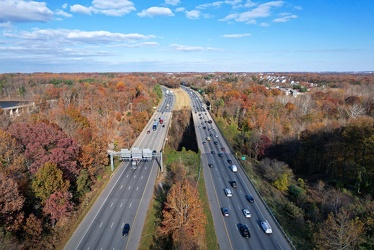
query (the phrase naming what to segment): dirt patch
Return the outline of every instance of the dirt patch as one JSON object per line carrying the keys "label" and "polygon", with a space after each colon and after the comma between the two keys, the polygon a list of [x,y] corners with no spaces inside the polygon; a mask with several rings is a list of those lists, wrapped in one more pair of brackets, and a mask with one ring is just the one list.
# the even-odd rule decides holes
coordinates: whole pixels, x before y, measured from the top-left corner
{"label": "dirt patch", "polygon": [[176,89],[173,89],[173,92],[176,97],[176,102],[174,106],[174,110],[180,110],[184,108],[189,109],[191,109],[191,104],[189,95],[183,90],[180,88]]}

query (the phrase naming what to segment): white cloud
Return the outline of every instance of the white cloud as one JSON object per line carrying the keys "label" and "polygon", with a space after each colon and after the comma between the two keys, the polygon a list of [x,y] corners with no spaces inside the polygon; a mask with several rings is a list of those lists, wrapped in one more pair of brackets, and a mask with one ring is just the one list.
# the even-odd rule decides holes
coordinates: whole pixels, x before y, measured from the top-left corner
{"label": "white cloud", "polygon": [[92,14],[99,13],[110,16],[122,16],[136,10],[134,6],[133,2],[132,2],[128,0],[93,0],[92,5],[87,7],[79,4],[77,4],[70,6],[70,11],[75,12],[83,14],[87,14],[91,15]]}
{"label": "white cloud", "polygon": [[189,19],[199,19],[201,14],[202,13],[198,10],[192,10],[190,11],[186,11],[186,17]]}
{"label": "white cloud", "polygon": [[27,1],[19,0],[0,0],[0,23],[5,22],[45,22],[49,21],[53,19],[53,13],[50,9],[46,7],[46,3],[44,2]]}
{"label": "white cloud", "polygon": [[180,0],[165,0],[165,3],[171,5],[178,5],[180,2]]}
{"label": "white cloud", "polygon": [[62,6],[63,9],[66,9],[68,6],[67,2],[66,4],[65,2]]}
{"label": "white cloud", "polygon": [[291,20],[292,19],[298,18],[296,17],[298,16],[288,13],[283,13],[278,16],[281,16],[273,20],[273,22],[287,22]]}
{"label": "white cloud", "polygon": [[189,46],[177,44],[173,44],[169,46],[172,50],[176,51],[189,52],[209,51],[215,51],[220,50],[215,48],[209,47],[193,46]]}
{"label": "white cloud", "polygon": [[271,9],[275,7],[279,7],[283,6],[284,2],[282,1],[271,1],[273,2],[269,2],[262,4],[258,5],[257,7],[251,10],[241,13],[233,13],[220,20],[223,21],[227,21],[232,19],[236,21],[237,22],[241,22],[250,23],[254,20],[258,18],[262,18],[267,17],[271,15]]}
{"label": "white cloud", "polygon": [[149,9],[143,10],[137,14],[138,16],[142,17],[146,17],[163,16],[175,16],[169,8],[161,7],[150,7]]}
{"label": "white cloud", "polygon": [[24,31],[19,33],[3,32],[4,36],[10,38],[15,38],[27,40],[52,41],[56,44],[70,44],[76,42],[90,44],[110,43],[128,41],[133,41],[146,40],[151,39],[156,37],[152,35],[144,35],[136,33],[131,33],[127,34],[121,33],[114,33],[106,31],[84,31],[78,30],[56,29],[35,29],[30,32]]}
{"label": "white cloud", "polygon": [[56,10],[55,13],[57,15],[65,17],[72,17],[72,14],[66,12],[62,10]]}
{"label": "white cloud", "polygon": [[251,36],[251,34],[247,33],[243,34],[226,34],[222,36],[225,38],[241,38]]}
{"label": "white cloud", "polygon": [[211,7],[216,8],[220,7],[220,6],[225,3],[222,1],[217,1],[215,2],[203,4],[198,5],[196,8],[199,9],[206,9]]}
{"label": "white cloud", "polygon": [[75,5],[70,6],[70,11],[73,12],[78,13],[91,15],[93,12],[97,12],[94,8],[90,6],[91,7],[86,7],[79,4],[75,4]]}
{"label": "white cloud", "polygon": [[175,9],[175,12],[184,12],[185,10],[185,8],[183,7],[179,7]]}
{"label": "white cloud", "polygon": [[121,47],[134,48],[151,47],[155,47],[159,46],[159,43],[155,42],[141,42],[143,43],[127,44],[120,44],[112,46],[108,46],[111,47]]}

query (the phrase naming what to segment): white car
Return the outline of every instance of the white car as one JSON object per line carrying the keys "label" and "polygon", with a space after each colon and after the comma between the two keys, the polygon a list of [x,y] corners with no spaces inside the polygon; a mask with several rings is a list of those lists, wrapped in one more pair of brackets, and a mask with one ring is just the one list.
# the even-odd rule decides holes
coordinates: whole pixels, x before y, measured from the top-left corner
{"label": "white car", "polygon": [[229,188],[225,188],[224,191],[227,197],[232,197],[232,192]]}
{"label": "white car", "polygon": [[269,223],[267,222],[269,221],[262,221],[261,223],[262,229],[263,229],[265,233],[270,234],[272,233],[272,230]]}
{"label": "white car", "polygon": [[242,211],[244,215],[246,218],[250,218],[251,217],[251,213],[250,213],[249,209],[242,209]]}

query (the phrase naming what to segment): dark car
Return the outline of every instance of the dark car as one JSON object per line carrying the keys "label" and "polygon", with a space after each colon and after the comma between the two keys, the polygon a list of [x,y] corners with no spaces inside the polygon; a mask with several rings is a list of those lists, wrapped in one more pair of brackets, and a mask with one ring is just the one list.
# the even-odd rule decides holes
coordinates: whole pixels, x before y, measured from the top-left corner
{"label": "dark car", "polygon": [[237,185],[236,181],[231,181],[231,185],[234,189],[235,187],[236,189]]}
{"label": "dark car", "polygon": [[201,144],[206,145],[206,141],[205,141]]}
{"label": "dark car", "polygon": [[130,230],[130,226],[127,222],[124,226],[122,233],[123,236],[128,236]]}
{"label": "dark car", "polygon": [[250,195],[245,195],[245,197],[249,203],[250,202],[253,203],[254,202],[254,198]]}
{"label": "dark car", "polygon": [[229,217],[229,212],[227,208],[223,207],[221,209],[223,215],[227,217],[228,215]]}
{"label": "dark car", "polygon": [[231,159],[227,159],[227,162],[230,164],[232,164],[232,160]]}
{"label": "dark car", "polygon": [[221,149],[222,151],[226,151],[226,150],[223,146]]}
{"label": "dark car", "polygon": [[148,135],[150,132],[150,130],[148,130],[147,133]]}
{"label": "dark car", "polygon": [[217,145],[218,145],[218,141],[214,141],[214,144]]}
{"label": "dark car", "polygon": [[239,229],[242,236],[242,237],[246,238],[250,238],[251,235],[250,235],[248,227],[246,225],[240,224]]}
{"label": "dark car", "polygon": [[222,153],[218,153],[219,158],[220,157],[223,157],[223,154]]}
{"label": "dark car", "polygon": [[209,168],[213,168],[213,165],[212,164],[208,164]]}
{"label": "dark car", "polygon": [[211,153],[212,154],[214,155],[215,153],[216,152],[212,150]]}
{"label": "dark car", "polygon": [[165,124],[163,124],[162,127],[165,127]]}
{"label": "dark car", "polygon": [[206,129],[205,125],[203,128],[204,129]]}

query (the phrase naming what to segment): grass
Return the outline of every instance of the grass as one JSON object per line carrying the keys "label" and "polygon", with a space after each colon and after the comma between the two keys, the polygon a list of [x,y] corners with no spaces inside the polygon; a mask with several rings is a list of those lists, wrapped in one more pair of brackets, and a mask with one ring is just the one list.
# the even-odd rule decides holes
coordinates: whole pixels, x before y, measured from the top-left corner
{"label": "grass", "polygon": [[[174,162],[181,161],[183,162],[185,166],[196,167],[195,179],[198,179],[198,190],[200,199],[204,202],[204,212],[207,218],[206,232],[205,237],[206,249],[213,250],[219,248],[214,226],[213,220],[210,209],[205,187],[205,182],[203,177],[203,173],[204,172],[200,171],[200,178],[198,178],[198,169],[200,166],[200,158],[199,154],[191,151],[186,151],[185,149],[179,152],[172,150],[171,151],[167,150],[164,154],[165,164],[170,164]],[[156,215],[159,211],[155,208],[160,208],[162,204],[153,196],[153,198],[150,203],[142,233],[139,250],[146,250],[150,249],[152,245],[154,240],[153,236],[156,232],[156,226],[154,226],[158,224],[158,219]]]}

